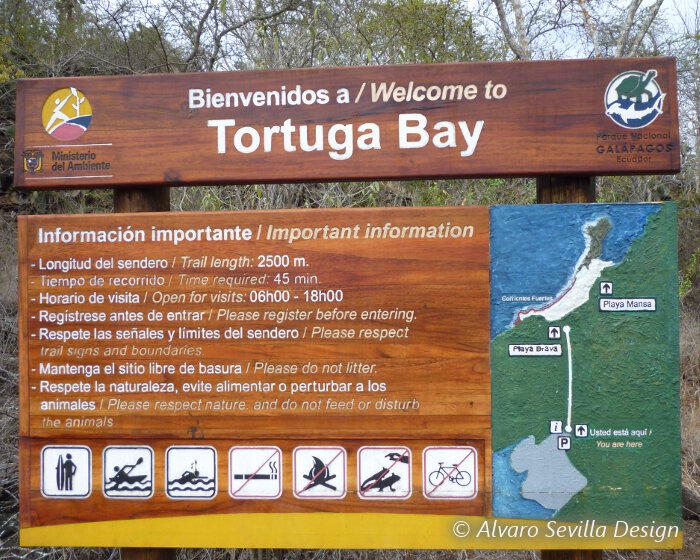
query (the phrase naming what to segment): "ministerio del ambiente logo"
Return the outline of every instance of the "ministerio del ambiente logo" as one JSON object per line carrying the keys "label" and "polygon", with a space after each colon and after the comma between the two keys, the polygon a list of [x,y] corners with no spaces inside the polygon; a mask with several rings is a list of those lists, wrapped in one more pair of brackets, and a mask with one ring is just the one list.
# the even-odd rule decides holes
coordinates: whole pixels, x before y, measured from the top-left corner
{"label": "ministerio del ambiente logo", "polygon": [[71,141],[80,137],[88,128],[92,119],[92,108],[86,96],[80,91],[73,87],[58,89],[50,94],[43,105],[42,114],[42,123],[47,133],[57,140],[64,141]]}

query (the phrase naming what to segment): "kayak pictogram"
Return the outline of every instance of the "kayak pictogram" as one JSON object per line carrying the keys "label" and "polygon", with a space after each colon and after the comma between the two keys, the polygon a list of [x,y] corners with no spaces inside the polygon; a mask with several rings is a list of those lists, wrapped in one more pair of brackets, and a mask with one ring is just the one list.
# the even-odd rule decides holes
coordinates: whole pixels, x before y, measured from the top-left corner
{"label": "kayak pictogram", "polygon": [[106,497],[113,498],[150,498],[153,494],[153,481],[154,475],[153,450],[147,446],[107,446],[103,452],[103,492]]}

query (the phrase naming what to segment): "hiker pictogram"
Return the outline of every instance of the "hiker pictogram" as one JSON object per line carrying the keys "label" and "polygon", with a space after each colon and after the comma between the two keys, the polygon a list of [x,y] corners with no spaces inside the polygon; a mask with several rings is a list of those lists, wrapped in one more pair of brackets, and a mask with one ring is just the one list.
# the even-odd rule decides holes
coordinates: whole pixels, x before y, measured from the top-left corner
{"label": "hiker pictogram", "polygon": [[358,494],[361,499],[407,499],[411,494],[412,489],[411,476],[411,452],[407,447],[397,446],[393,447],[375,446],[368,446],[358,449]]}
{"label": "hiker pictogram", "polygon": [[92,469],[91,452],[89,448],[84,446],[47,446],[42,449],[41,458],[41,492],[45,497],[58,498],[87,498],[91,492],[91,483]]}
{"label": "hiker pictogram", "polygon": [[294,494],[297,498],[330,499],[341,499],[346,495],[347,479],[347,454],[343,447],[299,447],[294,450],[293,457],[293,466]]}
{"label": "hiker pictogram", "polygon": [[477,495],[478,487],[478,473],[477,452],[475,448],[468,446],[436,446],[425,448],[423,454],[423,495],[429,499],[472,499]]}
{"label": "hiker pictogram", "polygon": [[282,495],[282,451],[276,446],[241,446],[231,448],[229,452],[229,494],[235,499],[276,499]]}
{"label": "hiker pictogram", "polygon": [[205,446],[171,446],[166,451],[166,495],[171,498],[200,499],[211,499],[217,494],[217,456],[216,451],[213,447]]}
{"label": "hiker pictogram", "polygon": [[103,452],[103,492],[106,497],[113,498],[150,498],[153,494],[153,483],[154,473],[153,450],[147,446],[107,446]]}

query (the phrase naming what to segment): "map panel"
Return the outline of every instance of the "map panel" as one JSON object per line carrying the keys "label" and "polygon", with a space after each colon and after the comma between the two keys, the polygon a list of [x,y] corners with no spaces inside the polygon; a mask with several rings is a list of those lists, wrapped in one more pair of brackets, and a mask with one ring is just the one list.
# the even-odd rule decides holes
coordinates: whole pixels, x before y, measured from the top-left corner
{"label": "map panel", "polygon": [[679,406],[679,380],[677,314],[676,209],[673,204],[503,206],[491,208],[491,338],[494,517],[615,523],[621,520],[652,523],[680,523]]}

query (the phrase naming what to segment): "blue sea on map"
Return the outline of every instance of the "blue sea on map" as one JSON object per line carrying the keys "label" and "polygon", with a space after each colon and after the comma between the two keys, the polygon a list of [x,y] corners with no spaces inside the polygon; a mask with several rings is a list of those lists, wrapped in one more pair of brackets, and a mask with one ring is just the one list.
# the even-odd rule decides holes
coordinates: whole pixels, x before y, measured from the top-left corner
{"label": "blue sea on map", "polygon": [[592,222],[606,216],[613,227],[604,240],[602,260],[618,263],[623,260],[632,242],[644,233],[648,216],[660,210],[660,205],[650,204],[607,204],[585,205],[557,204],[559,205],[492,206],[490,210],[491,298],[491,337],[495,338],[498,334],[511,327],[518,311],[546,306],[547,302],[503,301],[502,297],[517,296],[534,296],[556,298],[566,287],[574,271],[574,267],[586,247],[582,228],[585,223]]}
{"label": "blue sea on map", "polygon": [[544,507],[537,502],[523,497],[521,489],[523,483],[527,477],[528,472],[518,473],[511,467],[511,454],[520,441],[493,454],[493,461],[492,465],[494,494],[492,507],[494,516],[530,519],[549,519],[557,512]]}

